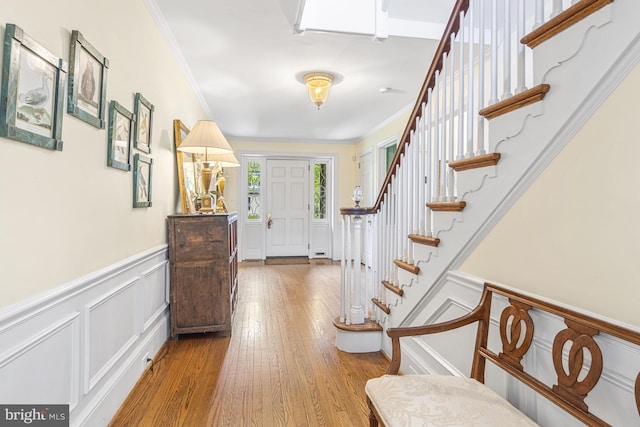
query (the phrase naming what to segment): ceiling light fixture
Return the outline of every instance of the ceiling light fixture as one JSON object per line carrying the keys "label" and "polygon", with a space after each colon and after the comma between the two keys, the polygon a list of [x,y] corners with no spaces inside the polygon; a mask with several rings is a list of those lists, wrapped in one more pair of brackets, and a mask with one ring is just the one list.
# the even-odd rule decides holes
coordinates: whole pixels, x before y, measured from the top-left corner
{"label": "ceiling light fixture", "polygon": [[308,88],[311,101],[319,108],[327,99],[330,87],[335,77],[331,74],[323,72],[311,72],[304,75],[303,78],[305,84]]}

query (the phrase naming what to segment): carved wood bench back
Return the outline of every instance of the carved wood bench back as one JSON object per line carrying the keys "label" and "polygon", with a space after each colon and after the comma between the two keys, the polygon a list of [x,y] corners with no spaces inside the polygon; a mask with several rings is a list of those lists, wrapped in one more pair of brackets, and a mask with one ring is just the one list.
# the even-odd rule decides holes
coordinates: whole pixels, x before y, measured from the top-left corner
{"label": "carved wood bench back", "polygon": [[[589,411],[585,399],[598,382],[602,373],[604,364],[602,352],[594,337],[602,333],[636,344],[640,346],[640,333],[576,311],[496,285],[486,283],[479,309],[473,311],[479,313],[478,331],[476,339],[476,349],[471,376],[479,381],[484,382],[485,361],[490,360],[563,409],[589,425],[609,425]],[[563,319],[566,328],[557,333],[553,341],[552,350],[552,360],[556,375],[556,383],[550,387],[524,370],[521,360],[529,350],[533,341],[535,326],[530,313],[532,309],[550,313]],[[491,301],[494,294],[505,296],[510,304],[501,312],[499,326],[502,351],[496,354],[487,347]],[[640,373],[635,381],[635,397],[637,410],[640,416]],[[563,354],[568,354],[568,363],[563,365]],[[591,361],[586,365],[585,358],[587,352]]]}

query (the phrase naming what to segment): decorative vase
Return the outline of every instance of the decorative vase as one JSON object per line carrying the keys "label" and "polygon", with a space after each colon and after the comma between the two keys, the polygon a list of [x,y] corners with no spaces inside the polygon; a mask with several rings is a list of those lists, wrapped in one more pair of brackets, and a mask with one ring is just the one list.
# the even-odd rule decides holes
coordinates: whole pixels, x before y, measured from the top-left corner
{"label": "decorative vase", "polygon": [[216,212],[227,212],[226,206],[224,202],[224,198],[223,196],[226,182],[226,178],[220,173],[218,176],[216,184],[217,188],[218,197],[217,198],[216,208]]}
{"label": "decorative vase", "polygon": [[203,193],[201,197],[201,207],[198,212],[208,213],[213,212],[213,199],[209,192],[209,188],[211,183],[212,173],[209,162],[204,162],[203,167],[201,172],[202,184],[202,189]]}

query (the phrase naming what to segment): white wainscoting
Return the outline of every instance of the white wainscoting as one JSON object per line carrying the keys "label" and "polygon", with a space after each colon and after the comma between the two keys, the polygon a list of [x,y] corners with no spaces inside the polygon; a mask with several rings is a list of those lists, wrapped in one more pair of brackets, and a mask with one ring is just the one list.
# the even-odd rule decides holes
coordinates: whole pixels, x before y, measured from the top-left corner
{"label": "white wainscoting", "polygon": [[312,221],[311,228],[311,247],[309,255],[310,258],[332,258],[332,230],[329,221]]}
{"label": "white wainscoting", "polygon": [[241,244],[239,246],[239,260],[260,260],[265,259],[265,234],[266,226],[262,221],[258,222],[250,222],[243,220],[244,226],[239,228],[239,235]]}
{"label": "white wainscoting", "polygon": [[153,358],[167,339],[169,328],[169,287],[168,250],[166,244],[134,256],[62,286],[52,291],[0,310],[0,403],[5,404],[69,404],[71,426],[104,426],[108,423],[148,365],[145,359]]}
{"label": "white wainscoting", "polygon": [[[595,338],[603,354],[604,368],[601,378],[586,400],[592,412],[615,426],[640,426],[640,418],[635,407],[634,388],[635,377],[640,371],[640,347],[604,334]],[[403,356],[401,369],[406,374],[433,374],[470,375],[471,359],[475,339],[476,323],[455,331],[412,339],[403,339]],[[445,282],[431,298],[421,316],[412,322],[413,325],[440,322],[466,314],[474,308],[479,300],[485,280],[459,272],[449,272],[445,278]],[[543,426],[575,427],[584,425],[559,409],[551,403],[488,362],[485,383]],[[549,386],[555,385],[556,377],[552,361],[551,350],[555,334],[567,327],[559,317],[533,309],[530,313],[535,325],[535,335],[533,343],[523,362],[526,369]],[[493,297],[489,345],[493,351],[499,352],[501,347],[499,336],[499,315],[507,305],[506,298]]]}

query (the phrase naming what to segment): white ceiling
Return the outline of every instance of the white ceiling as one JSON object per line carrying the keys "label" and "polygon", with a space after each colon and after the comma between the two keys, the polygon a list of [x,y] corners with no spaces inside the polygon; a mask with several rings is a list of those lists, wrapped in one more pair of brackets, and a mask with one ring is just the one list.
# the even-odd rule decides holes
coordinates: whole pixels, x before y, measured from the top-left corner
{"label": "white ceiling", "polygon": [[[413,106],[437,45],[454,0],[146,0],[147,5],[163,33],[173,47],[205,104],[210,116],[230,140],[283,141],[355,142],[368,134],[392,116]],[[300,75],[310,71],[322,71],[334,73],[340,81],[331,88],[328,100],[319,110],[310,101],[305,87],[300,81]],[[340,23],[340,29],[331,28],[332,23]],[[391,88],[382,94],[380,88]],[[336,19],[337,15],[348,19]]]}

